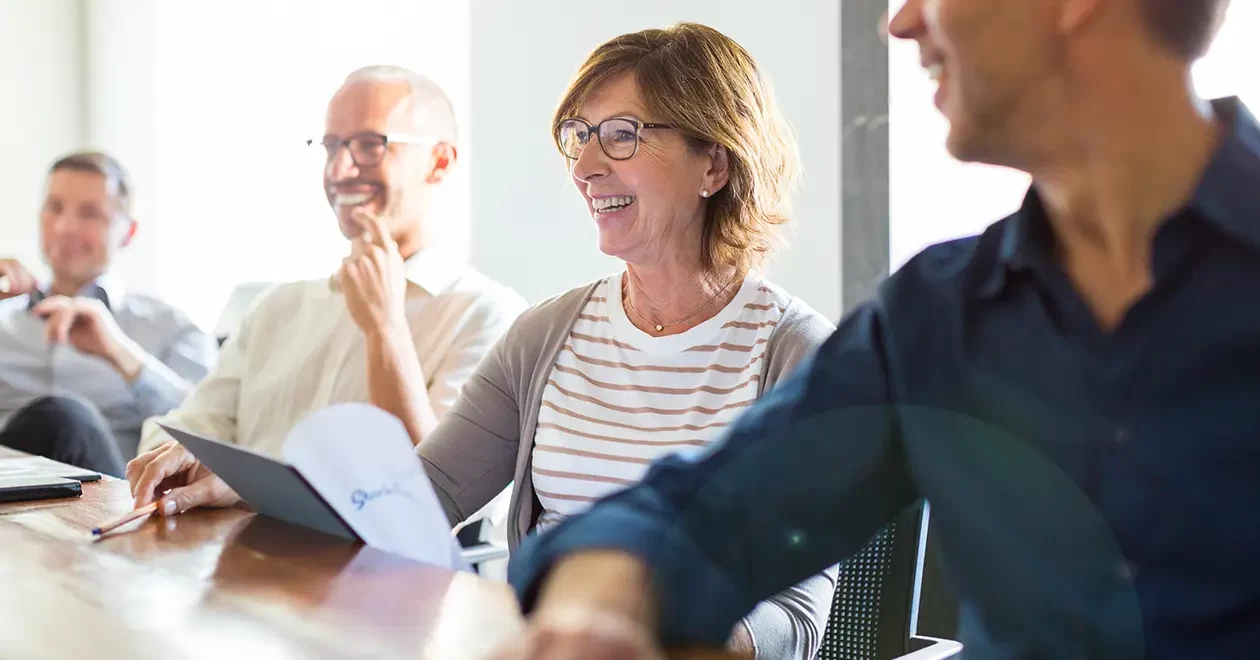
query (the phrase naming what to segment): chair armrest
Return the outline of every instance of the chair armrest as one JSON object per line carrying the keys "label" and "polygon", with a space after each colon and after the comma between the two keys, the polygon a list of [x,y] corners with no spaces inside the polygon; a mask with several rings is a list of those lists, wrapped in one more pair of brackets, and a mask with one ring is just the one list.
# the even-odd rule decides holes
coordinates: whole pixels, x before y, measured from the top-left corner
{"label": "chair armrest", "polygon": [[509,555],[507,548],[497,545],[489,543],[483,543],[462,548],[462,557],[469,565],[474,566],[490,561],[502,559],[506,559]]}
{"label": "chair armrest", "polygon": [[930,643],[927,647],[896,658],[893,660],[940,660],[958,655],[964,647],[961,643],[954,641],[921,636],[915,636],[913,639]]}

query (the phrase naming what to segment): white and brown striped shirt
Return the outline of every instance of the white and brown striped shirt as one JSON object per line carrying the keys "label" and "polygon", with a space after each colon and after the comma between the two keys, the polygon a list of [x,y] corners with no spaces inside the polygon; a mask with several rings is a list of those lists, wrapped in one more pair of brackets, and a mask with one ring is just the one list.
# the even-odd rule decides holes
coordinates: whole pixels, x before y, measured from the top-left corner
{"label": "white and brown striped shirt", "polygon": [[697,451],[719,438],[723,430],[758,398],[766,346],[790,299],[785,292],[750,273],[731,302],[713,318],[682,334],[656,338],[636,328],[626,316],[621,297],[621,274],[606,278],[588,299],[551,372],[543,394],[533,449],[532,474],[536,493],[543,509],[539,527],[547,527],[582,511],[598,499],[639,481],[654,460],[677,451]]}

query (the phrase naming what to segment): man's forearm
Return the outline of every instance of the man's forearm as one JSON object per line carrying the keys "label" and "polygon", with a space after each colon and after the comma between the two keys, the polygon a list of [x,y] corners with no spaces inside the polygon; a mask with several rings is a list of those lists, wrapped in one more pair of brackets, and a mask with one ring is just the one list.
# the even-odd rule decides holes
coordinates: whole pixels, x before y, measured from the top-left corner
{"label": "man's forearm", "polygon": [[538,595],[536,610],[574,606],[599,609],[619,614],[640,623],[647,629],[656,631],[656,608],[651,586],[649,569],[643,561],[630,554],[618,551],[589,550],[560,559],[545,580]]}
{"label": "man's forearm", "polygon": [[108,354],[106,359],[121,376],[129,383],[134,382],[142,369],[147,355],[139,345],[127,339],[117,343],[114,349]]}
{"label": "man's forearm", "polygon": [[404,425],[413,443],[417,444],[436,426],[437,420],[428,396],[423,372],[408,328],[404,323],[379,332],[369,333],[366,338],[369,398],[372,404],[396,416]]}

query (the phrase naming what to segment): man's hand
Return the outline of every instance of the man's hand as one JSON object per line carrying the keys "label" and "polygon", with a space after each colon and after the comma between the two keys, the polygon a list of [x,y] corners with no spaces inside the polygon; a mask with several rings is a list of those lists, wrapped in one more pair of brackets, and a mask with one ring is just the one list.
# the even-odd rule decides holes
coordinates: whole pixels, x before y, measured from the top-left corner
{"label": "man's hand", "polygon": [[119,327],[110,311],[98,300],[90,298],[72,298],[65,296],[52,296],[42,301],[33,308],[32,312],[45,321],[46,340],[51,344],[69,344],[81,352],[100,357],[111,363],[129,383],[136,378],[143,365],[143,350],[127,337]]}
{"label": "man's hand", "polygon": [[499,651],[495,660],[658,660],[664,657],[656,643],[654,630],[649,624],[654,618],[647,567],[636,557],[616,551],[584,551],[559,560],[546,579],[539,596],[537,608],[524,635]]}
{"label": "man's hand", "polygon": [[337,275],[339,286],[345,298],[348,310],[356,325],[367,335],[381,334],[406,326],[405,307],[406,282],[403,261],[396,242],[392,238],[380,218],[366,211],[360,211],[355,214],[364,228],[363,236],[352,240],[352,254],[345,259]]}
{"label": "man's hand", "polygon": [[0,300],[6,299],[30,293],[36,289],[36,279],[15,259],[0,259]]}
{"label": "man's hand", "polygon": [[161,498],[158,510],[162,515],[174,515],[199,507],[228,507],[240,502],[240,498],[225,482],[199,462],[189,451],[177,442],[172,441],[142,454],[128,463],[126,473],[137,509]]}
{"label": "man's hand", "polygon": [[663,660],[663,656],[648,630],[640,623],[621,614],[601,609],[572,605],[540,610],[531,620],[524,635],[500,649],[492,656],[493,660]]}

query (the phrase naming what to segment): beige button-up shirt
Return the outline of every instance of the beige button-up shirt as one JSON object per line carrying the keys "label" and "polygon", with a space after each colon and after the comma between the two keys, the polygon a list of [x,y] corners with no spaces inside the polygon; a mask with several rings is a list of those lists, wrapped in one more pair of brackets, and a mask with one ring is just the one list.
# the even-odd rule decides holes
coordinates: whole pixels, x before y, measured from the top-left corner
{"label": "beige button-up shirt", "polygon": [[[342,295],[328,278],[279,285],[261,298],[223,348],[217,366],[177,410],[145,422],[139,450],[147,451],[171,439],[154,422],[160,421],[222,441],[233,442],[277,458],[288,433],[305,416],[330,404],[368,401],[365,338],[349,314]],[[406,313],[432,405],[439,419],[455,401],[465,380],[527,304],[517,293],[458,262],[448,260],[433,251],[423,251],[405,263],[408,283]]]}

